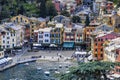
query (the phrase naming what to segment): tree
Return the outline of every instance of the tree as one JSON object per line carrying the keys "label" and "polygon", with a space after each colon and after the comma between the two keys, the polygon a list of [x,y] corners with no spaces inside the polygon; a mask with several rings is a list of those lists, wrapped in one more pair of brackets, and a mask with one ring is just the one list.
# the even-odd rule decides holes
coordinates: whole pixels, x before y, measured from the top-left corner
{"label": "tree", "polygon": [[120,65],[120,63],[106,62],[94,61],[96,62],[83,63],[79,63],[81,64],[77,67],[74,67],[70,69],[70,73],[66,74],[62,74],[60,77],[60,80],[74,80],[72,79],[77,80],[92,80],[90,79],[95,80],[101,80],[101,79],[103,75],[104,80],[105,80],[109,79],[107,78],[107,74],[112,70],[113,70],[115,65]]}
{"label": "tree", "polygon": [[85,22],[85,26],[89,26],[90,22],[89,17],[87,14]]}
{"label": "tree", "polygon": [[68,17],[70,17],[69,11],[68,13],[66,10],[62,10],[64,11],[61,11],[61,15]]}
{"label": "tree", "polygon": [[116,7],[118,8],[120,5],[120,0],[109,0],[107,1],[111,1],[116,5],[118,5]]}
{"label": "tree", "polygon": [[46,3],[46,7],[47,11],[46,9],[47,13],[47,16],[53,17],[57,15],[57,12],[54,5],[51,0],[48,0]]}
{"label": "tree", "polygon": [[0,20],[4,19],[5,18],[9,18],[13,16],[15,16],[19,14],[21,14],[27,16],[35,16],[36,18],[36,14],[38,17],[39,12],[38,14],[39,11],[36,5],[38,3],[33,3],[31,4],[27,1],[29,0],[0,0],[0,10],[1,8],[0,13]]}
{"label": "tree", "polygon": [[79,16],[73,16],[72,18],[72,22],[75,23],[81,23],[81,20]]}
{"label": "tree", "polygon": [[39,7],[40,13],[40,17],[46,18],[47,13],[46,12],[46,0],[38,0],[40,3],[40,9]]}

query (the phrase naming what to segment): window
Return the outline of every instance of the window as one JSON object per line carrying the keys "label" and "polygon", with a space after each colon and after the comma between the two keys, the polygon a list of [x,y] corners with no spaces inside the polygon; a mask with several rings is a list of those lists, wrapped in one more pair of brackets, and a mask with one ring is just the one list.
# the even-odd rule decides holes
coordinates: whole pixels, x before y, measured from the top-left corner
{"label": "window", "polygon": [[7,41],[7,44],[9,44],[9,41]]}
{"label": "window", "polygon": [[103,43],[101,43],[101,46],[103,46]]}
{"label": "window", "polygon": [[45,37],[48,37],[50,35],[46,34],[45,33]]}
{"label": "window", "polygon": [[10,37],[7,37],[7,39],[10,39]]}
{"label": "window", "polygon": [[50,41],[46,39],[45,42],[46,42]]}
{"label": "window", "polygon": [[11,47],[9,46],[11,45],[7,45],[7,48]]}
{"label": "window", "polygon": [[18,16],[16,19],[17,23],[18,21]]}
{"label": "window", "polygon": [[15,37],[15,34],[14,35]]}
{"label": "window", "polygon": [[22,21],[22,16],[20,19],[21,23]]}
{"label": "window", "polygon": [[43,43],[43,40],[39,40],[39,43]]}
{"label": "window", "polygon": [[6,34],[9,35],[9,32]]}
{"label": "window", "polygon": [[5,43],[4,39],[3,42],[4,43]]}
{"label": "window", "polygon": [[82,34],[80,34],[80,37],[82,37]]}
{"label": "window", "polygon": [[34,29],[32,29],[32,32],[34,32]]}
{"label": "window", "polygon": [[11,45],[14,47],[14,44]]}
{"label": "window", "polygon": [[97,46],[97,42],[95,45]]}
{"label": "window", "polygon": [[103,57],[103,54],[99,55],[102,57]]}
{"label": "window", "polygon": [[14,42],[14,39],[11,40]]}
{"label": "window", "polygon": [[92,28],[90,31],[92,32]]}
{"label": "window", "polygon": [[41,35],[39,35],[39,38],[43,38],[43,36]]}
{"label": "window", "polygon": [[97,54],[95,54],[95,57],[97,57]]}
{"label": "window", "polygon": [[11,35],[12,37],[12,32]]}
{"label": "window", "polygon": [[34,28],[34,26],[31,27]]}
{"label": "window", "polygon": [[100,41],[100,39],[97,40]]}
{"label": "window", "polygon": [[4,44],[3,47],[4,48],[5,48]]}
{"label": "window", "polygon": [[4,34],[3,37],[4,38],[5,38]]}
{"label": "window", "polygon": [[97,49],[94,50],[97,51]]}
{"label": "window", "polygon": [[103,39],[100,40],[103,41]]}
{"label": "window", "polygon": [[100,50],[103,51],[103,49]]}
{"label": "window", "polygon": [[58,39],[58,43],[60,43],[60,39]]}

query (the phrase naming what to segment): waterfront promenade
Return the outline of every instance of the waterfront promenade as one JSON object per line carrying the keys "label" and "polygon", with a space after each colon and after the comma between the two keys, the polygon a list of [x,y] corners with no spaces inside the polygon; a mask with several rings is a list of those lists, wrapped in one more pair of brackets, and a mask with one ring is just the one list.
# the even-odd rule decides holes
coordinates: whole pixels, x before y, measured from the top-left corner
{"label": "waterfront promenade", "polygon": [[14,66],[18,64],[29,62],[34,61],[55,61],[64,62],[71,58],[71,56],[73,52],[74,51],[46,51],[32,52],[27,52],[28,49],[26,49],[22,52],[18,54],[20,55],[16,55],[15,57],[11,57],[13,58],[13,62],[10,64],[2,68],[0,68],[0,71],[2,71],[9,68]]}

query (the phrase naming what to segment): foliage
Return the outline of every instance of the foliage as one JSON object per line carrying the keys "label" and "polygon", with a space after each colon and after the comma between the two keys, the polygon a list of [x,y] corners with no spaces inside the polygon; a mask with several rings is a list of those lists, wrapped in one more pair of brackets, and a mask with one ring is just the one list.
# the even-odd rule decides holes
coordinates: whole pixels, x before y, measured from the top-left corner
{"label": "foliage", "polygon": [[39,6],[40,13],[40,17],[46,18],[45,17],[47,16],[46,9],[46,0],[38,0],[40,3],[40,8]]}
{"label": "foliage", "polygon": [[48,16],[52,17],[57,15],[57,12],[54,5],[51,0],[49,0],[46,2],[46,6],[47,16]]}
{"label": "foliage", "polygon": [[107,1],[111,1],[116,5],[118,5],[115,7],[120,7],[120,0],[109,0]]}
{"label": "foliage", "polygon": [[85,22],[85,26],[89,26],[90,22],[89,16],[87,14]]}
{"label": "foliage", "polygon": [[21,14],[29,17],[33,16],[34,17],[41,17],[45,18],[47,16],[56,16],[57,14],[54,4],[53,5],[52,0],[0,0],[0,20],[7,18],[9,18],[13,16],[15,16]]}
{"label": "foliage", "polygon": [[80,63],[78,67],[73,68],[69,71],[71,72],[67,74],[62,74],[60,80],[91,80],[89,79],[96,80],[101,80],[102,75],[103,76],[105,80],[107,80],[107,78],[106,74],[110,72],[112,69],[113,71],[114,66],[116,65],[120,65],[120,63],[106,62],[95,61],[95,62],[84,63]]}
{"label": "foliage", "polygon": [[62,10],[64,11],[61,11],[61,15],[68,17],[70,17],[69,11],[68,13],[66,10]]}
{"label": "foliage", "polygon": [[5,19],[3,18],[8,18],[12,16],[14,16],[20,14],[28,16],[34,16],[32,15],[37,14],[35,16],[39,15],[38,14],[38,10],[36,4],[34,3],[31,4],[26,1],[28,0],[0,0],[1,9],[0,14],[0,20]]}
{"label": "foliage", "polygon": [[81,23],[81,20],[79,16],[73,16],[72,18],[72,22],[75,23]]}

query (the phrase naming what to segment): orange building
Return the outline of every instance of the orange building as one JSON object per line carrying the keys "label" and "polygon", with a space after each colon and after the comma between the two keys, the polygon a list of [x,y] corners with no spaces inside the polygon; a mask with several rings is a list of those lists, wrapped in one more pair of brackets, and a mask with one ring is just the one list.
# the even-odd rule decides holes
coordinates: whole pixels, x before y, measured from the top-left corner
{"label": "orange building", "polygon": [[92,45],[94,45],[93,50],[93,54],[95,59],[98,60],[103,60],[104,56],[104,45],[103,45],[105,41],[114,39],[118,37],[120,37],[120,35],[114,32],[109,32],[111,33],[104,33],[97,36],[94,40],[94,44]]}
{"label": "orange building", "polygon": [[95,28],[94,26],[89,26],[91,27],[85,27],[84,30],[84,41],[86,42],[87,46],[85,47],[90,47],[91,43],[91,39],[89,38],[93,35],[90,33],[94,32]]}

